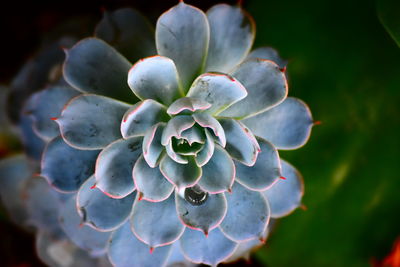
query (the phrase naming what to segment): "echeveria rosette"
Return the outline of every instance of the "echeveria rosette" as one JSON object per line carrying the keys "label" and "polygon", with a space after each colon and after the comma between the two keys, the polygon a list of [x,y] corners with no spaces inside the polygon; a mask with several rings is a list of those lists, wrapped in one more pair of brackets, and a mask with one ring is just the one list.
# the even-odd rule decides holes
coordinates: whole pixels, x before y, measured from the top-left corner
{"label": "echeveria rosette", "polygon": [[[270,220],[286,215],[299,206],[303,192],[302,177],[292,166],[279,158],[277,149],[294,149],[303,145],[308,139],[313,122],[307,106],[298,99],[287,97],[287,85],[284,62],[271,48],[261,48],[250,51],[255,35],[255,27],[251,17],[238,6],[218,5],[205,12],[181,2],[159,17],[155,32],[155,43],[151,34],[141,34],[129,24],[138,24],[151,31],[151,27],[134,11],[127,9],[108,13],[96,29],[96,38],[88,38],[81,41],[68,51],[63,70],[65,79],[70,86],[48,88],[32,97],[34,130],[47,144],[43,154],[41,175],[58,191],[72,195],[63,204],[60,212],[61,226],[65,234],[79,247],[101,255],[105,250],[114,266],[148,266],[169,264],[178,259],[213,265],[242,256],[266,238]],[[140,35],[145,48],[139,56],[144,57],[134,64],[139,46],[135,43],[135,52],[128,50],[136,41]]]}

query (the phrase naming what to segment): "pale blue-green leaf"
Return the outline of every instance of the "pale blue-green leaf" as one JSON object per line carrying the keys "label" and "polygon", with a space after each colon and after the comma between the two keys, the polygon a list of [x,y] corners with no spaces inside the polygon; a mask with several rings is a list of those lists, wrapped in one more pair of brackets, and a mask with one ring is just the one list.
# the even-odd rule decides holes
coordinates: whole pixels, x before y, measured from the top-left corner
{"label": "pale blue-green leaf", "polygon": [[204,112],[215,115],[219,114],[230,106],[239,101],[247,96],[246,90],[240,82],[234,78],[226,74],[218,73],[205,73],[198,77],[193,83],[187,95],[187,96],[200,99],[207,102],[213,105],[208,109]]}
{"label": "pale blue-green leaf", "polygon": [[160,202],[152,202],[144,200],[138,201],[137,199],[133,207],[133,212],[131,218],[131,227],[137,238],[151,247],[154,248],[171,244],[180,238],[185,228],[185,227],[179,220],[175,207],[175,199],[173,193],[169,198]]}
{"label": "pale blue-green leaf", "polygon": [[151,127],[158,122],[165,121],[167,120],[168,116],[166,113],[166,109],[163,105],[153,100],[149,99],[137,103],[127,110],[123,117],[120,128],[122,136],[125,138],[132,136],[144,136]]}
{"label": "pale blue-green leaf", "polygon": [[5,158],[0,161],[0,196],[2,203],[6,209],[13,221],[19,224],[22,224],[26,222],[27,216],[25,205],[22,198],[18,197],[21,193],[21,189],[23,188],[23,184],[31,177],[33,170],[30,165],[28,159],[25,155],[19,154],[11,157]]}
{"label": "pale blue-green leaf", "polygon": [[281,166],[280,162],[279,155],[276,149],[272,144],[267,141],[262,139],[258,139],[258,144],[259,142],[261,152],[258,155],[256,163],[250,167],[242,164],[238,162],[235,162],[236,170],[236,178],[241,184],[250,189],[257,191],[261,191],[265,190],[273,185],[281,176]]}
{"label": "pale blue-green leaf", "polygon": [[30,112],[36,104],[37,95],[33,95],[32,97],[28,98],[20,114],[18,126],[21,131],[21,136],[22,142],[24,146],[24,150],[28,157],[29,157],[36,161],[40,161],[42,154],[44,148],[46,144],[41,138],[39,138],[33,129],[33,119]]}
{"label": "pale blue-green leaf", "polygon": [[181,138],[187,141],[189,145],[193,145],[191,144],[196,143],[204,144],[206,136],[205,136],[204,132],[197,127],[192,127],[186,130],[181,133]]}
{"label": "pale blue-green leaf", "polygon": [[48,231],[53,231],[59,228],[58,215],[59,215],[60,205],[61,204],[56,191],[50,187],[46,180],[41,177],[35,177],[28,180],[24,183],[22,191],[19,193],[24,197],[25,207],[28,214],[29,219],[28,223],[34,226],[39,229],[42,229]]}
{"label": "pale blue-green leaf", "polygon": [[58,190],[62,192],[73,192],[77,191],[84,181],[90,177],[94,173],[95,169],[96,159],[99,153],[99,150],[79,150],[72,147],[65,143],[61,137],[57,137],[48,143],[43,155],[41,165],[41,175],[53,186]]}
{"label": "pale blue-green leaf", "polygon": [[53,120],[59,117],[64,106],[70,99],[78,95],[80,93],[70,87],[64,86],[54,86],[41,91],[36,93],[37,99],[33,108],[28,112],[32,115],[33,121],[33,129],[37,135],[44,139],[48,141],[59,135],[59,128],[57,123]]}
{"label": "pale blue-green leaf", "polygon": [[141,198],[144,200],[156,202],[163,201],[169,197],[173,191],[174,187],[162,174],[158,168],[151,168],[144,159],[142,155],[136,162],[133,171],[133,177],[137,191]]}
{"label": "pale blue-green leaf", "polygon": [[250,260],[251,252],[253,252],[255,249],[264,245],[267,240],[269,235],[273,228],[275,224],[275,220],[271,218],[268,224],[267,228],[260,239],[252,239],[248,241],[240,242],[232,255],[223,262],[228,263],[229,263],[237,261],[241,259]]}
{"label": "pale blue-green leaf", "polygon": [[202,169],[196,165],[195,161],[192,157],[188,157],[188,164],[180,164],[171,159],[170,157],[165,155],[162,159],[159,167],[161,172],[164,176],[167,179],[178,188],[184,188],[192,186],[196,184],[200,178],[202,174]]}
{"label": "pale blue-green leaf", "polygon": [[161,144],[161,136],[166,124],[164,123],[159,123],[155,125],[149,130],[148,130],[143,139],[143,154],[144,158],[149,166],[153,168],[157,166],[159,162],[161,154],[162,153],[164,148]]}
{"label": "pale blue-green leaf", "polygon": [[223,147],[225,147],[226,143],[226,138],[224,130],[220,123],[219,123],[217,119],[206,113],[196,113],[192,115],[192,116],[196,122],[196,123],[205,128],[210,128],[218,139],[219,140],[219,144]]}
{"label": "pale blue-green leaf", "polygon": [[127,222],[112,234],[108,247],[108,256],[113,266],[118,267],[138,266],[143,267],[157,267],[164,266],[170,253],[171,246],[165,246],[154,249],[151,253],[149,246],[137,239],[131,230],[130,223]]}
{"label": "pale blue-green leaf", "polygon": [[196,164],[200,167],[201,167],[207,163],[213,155],[215,147],[214,139],[211,133],[206,129],[205,128],[206,139],[205,144],[204,144],[202,149],[197,155],[195,158]]}
{"label": "pale blue-green leaf", "polygon": [[287,161],[281,160],[282,170],[282,174],[285,179],[281,179],[275,183],[272,187],[267,190],[262,192],[267,199],[270,205],[272,218],[279,218],[288,215],[301,205],[301,200],[304,193],[304,188],[303,179],[301,175],[293,166],[286,162]]}
{"label": "pale blue-green leaf", "polygon": [[210,26],[210,41],[206,66],[206,71],[218,71],[227,73],[244,59],[251,48],[255,37],[255,24],[251,16],[239,6],[232,6],[225,4],[217,4],[207,11],[207,15]]}
{"label": "pale blue-green leaf", "polygon": [[37,254],[40,260],[44,262],[46,266],[55,267],[65,266],[66,267],[74,266],[85,267],[91,267],[95,266],[100,267],[105,267],[108,265],[100,265],[100,258],[94,257],[84,250],[79,248],[70,241],[68,239],[65,235],[59,234],[59,235],[51,233],[45,230],[37,232],[35,246]]}
{"label": "pale blue-green leaf", "polygon": [[213,155],[209,161],[202,168],[202,176],[198,184],[203,190],[213,194],[217,193],[221,193],[228,190],[232,187],[235,177],[235,166],[233,161],[228,153],[223,148],[216,144]]}
{"label": "pale blue-green leaf", "polygon": [[71,86],[84,93],[94,93],[120,99],[126,101],[127,99],[131,102],[135,102],[137,98],[129,93],[129,87],[127,81],[128,72],[131,67],[131,63],[122,56],[112,47],[100,39],[94,38],[86,38],[77,43],[76,45],[66,52],[67,54],[63,69],[64,78]]}
{"label": "pale blue-green leaf", "polygon": [[230,194],[226,194],[228,205],[228,211],[219,228],[231,239],[240,242],[241,242],[256,238],[262,238],[264,232],[268,224],[270,217],[270,209],[267,201],[261,193],[256,191],[252,191],[237,183],[235,183]]}
{"label": "pale blue-green leaf", "polygon": [[61,134],[66,142],[70,145],[79,149],[100,149],[106,146],[114,140],[121,138],[120,127],[121,120],[124,114],[128,110],[129,105],[107,97],[90,94],[85,94],[72,99],[65,107],[60,117],[56,120],[60,127]]}
{"label": "pale blue-green leaf", "polygon": [[170,254],[166,263],[166,266],[170,267],[174,266],[178,267],[196,267],[197,265],[187,260],[183,254],[181,249],[180,242],[176,242],[171,245],[172,246]]}
{"label": "pale blue-green leaf", "polygon": [[231,106],[220,114],[221,116],[234,117],[239,119],[252,116],[267,110],[281,103],[287,96],[288,87],[285,74],[278,65],[271,61],[257,58],[255,59],[249,59],[240,64],[231,74],[244,85],[248,93],[247,97]]}
{"label": "pale blue-green leaf", "polygon": [[227,150],[231,157],[248,166],[252,166],[255,164],[260,148],[258,143],[256,139],[250,130],[245,126],[241,123],[233,119],[220,119],[219,121],[223,127],[226,137],[227,142],[225,149]]}
{"label": "pale blue-green leaf", "polygon": [[138,137],[132,137],[128,139],[120,139],[112,143],[104,149],[100,153],[96,163],[95,178],[96,176],[96,187],[98,188],[110,197],[115,198],[123,198],[129,195],[136,189],[132,177],[132,170],[135,163],[142,153],[142,138]]}
{"label": "pale blue-green leaf", "polygon": [[91,176],[80,188],[77,195],[77,209],[82,218],[82,222],[98,231],[113,231],[122,225],[128,218],[132,210],[133,203],[135,198],[135,192],[121,199],[115,199],[108,196],[94,186],[96,181],[94,176]]}
{"label": "pale blue-green leaf", "polygon": [[128,78],[128,83],[130,88],[137,97],[141,99],[152,99],[164,104],[169,105],[176,99],[185,95],[180,87],[179,79],[176,67],[173,61],[169,58],[161,56],[155,56],[143,59],[142,59],[135,64],[129,71]]}
{"label": "pale blue-green leaf", "polygon": [[187,164],[188,162],[188,158],[185,156],[179,154],[175,152],[173,148],[172,141],[170,141],[165,147],[166,152],[170,159],[171,159],[177,163],[182,164]]}
{"label": "pale blue-green leaf", "polygon": [[151,56],[156,54],[154,35],[154,29],[148,20],[136,10],[129,8],[122,8],[111,12],[104,12],[103,18],[97,25],[95,31],[95,36],[104,40],[116,49],[131,62],[135,62],[140,59],[146,57]]}
{"label": "pale blue-green leaf", "polygon": [[60,218],[59,218],[61,226],[65,233],[73,243],[79,247],[92,253],[98,254],[102,253],[106,250],[107,242],[110,236],[110,232],[101,232],[94,229],[86,225],[84,225],[82,219],[78,213],[76,205],[76,197],[74,196],[69,199],[63,206],[60,211]]}
{"label": "pale blue-green leaf", "polygon": [[182,2],[161,15],[157,22],[156,29],[156,46],[159,54],[171,58],[175,63],[184,89],[188,89],[195,78],[202,70],[204,65],[207,53],[209,42],[210,29],[206,15],[199,9]]}
{"label": "pale blue-green leaf", "polygon": [[199,263],[215,266],[219,263],[223,261],[233,254],[238,244],[229,239],[217,228],[211,231],[207,237],[200,232],[186,228],[184,233],[180,240],[181,247],[184,255],[192,261],[201,264]]}
{"label": "pale blue-green leaf", "polygon": [[191,116],[187,115],[178,115],[169,120],[164,130],[162,135],[161,144],[165,146],[170,142],[172,137],[180,137],[181,133],[185,130],[191,128],[195,123],[195,122]]}
{"label": "pale blue-green leaf", "polygon": [[174,115],[178,114],[182,112],[193,112],[198,111],[205,110],[211,107],[211,104],[201,99],[190,97],[183,97],[178,99],[174,102],[168,107],[167,112],[169,114]]}
{"label": "pale blue-green leaf", "polygon": [[219,225],[224,218],[226,214],[227,210],[227,202],[226,197],[222,194],[209,194],[205,202],[200,205],[193,205],[180,196],[177,190],[175,194],[176,209],[180,219],[187,227],[198,230],[203,232],[203,235],[208,235],[208,233]]}
{"label": "pale blue-green leaf", "polygon": [[254,134],[263,138],[269,141],[278,149],[296,149],[304,145],[309,138],[313,124],[313,121],[311,113],[307,105],[302,101],[296,98],[288,97],[284,102],[273,108],[256,116],[246,119],[242,121],[245,125],[249,127]]}
{"label": "pale blue-green leaf", "polygon": [[274,62],[282,69],[287,65],[288,61],[281,58],[278,53],[274,48],[270,47],[260,47],[251,51],[246,58],[247,59],[252,59],[259,58],[267,60],[270,60]]}

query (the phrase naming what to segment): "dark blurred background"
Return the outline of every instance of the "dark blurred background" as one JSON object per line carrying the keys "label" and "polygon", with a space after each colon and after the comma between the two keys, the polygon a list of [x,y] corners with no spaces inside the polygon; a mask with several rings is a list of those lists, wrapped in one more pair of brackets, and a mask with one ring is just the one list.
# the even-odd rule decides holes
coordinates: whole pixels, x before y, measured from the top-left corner
{"label": "dark blurred background", "polygon": [[[310,141],[301,149],[294,151],[281,151],[281,156],[295,165],[304,176],[305,184],[304,204],[308,210],[298,210],[280,221],[267,243],[252,256],[247,266],[383,266],[382,261],[393,253],[392,247],[400,236],[400,103],[400,49],[378,19],[375,0],[309,0],[297,1],[247,0],[242,4],[253,15],[257,25],[256,46],[272,46],[278,50],[282,57],[289,60],[289,95],[299,97],[309,104],[315,119],[321,121],[321,125],[314,128]],[[84,37],[92,34],[95,23],[102,17],[102,10],[113,10],[120,7],[131,6],[143,12],[154,23],[160,14],[178,2],[169,0],[123,1],[70,1],[60,0],[47,3],[36,1],[9,1],[0,5],[1,46],[0,53],[0,83],[7,84],[25,61],[33,55],[45,40],[64,32],[73,31]],[[41,266],[34,254],[33,238],[10,223],[6,214],[0,210],[0,255],[3,266]],[[192,0],[187,2],[205,10],[212,5],[222,1]],[[400,18],[400,3],[393,6]],[[230,4],[237,1],[223,1]]]}

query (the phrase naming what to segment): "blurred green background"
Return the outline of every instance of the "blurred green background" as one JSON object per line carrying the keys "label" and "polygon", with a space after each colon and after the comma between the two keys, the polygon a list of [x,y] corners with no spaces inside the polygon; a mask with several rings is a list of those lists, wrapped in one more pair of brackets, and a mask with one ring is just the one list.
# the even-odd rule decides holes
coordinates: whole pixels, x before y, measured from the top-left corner
{"label": "blurred green background", "polygon": [[[310,140],[303,148],[293,151],[280,151],[281,156],[297,167],[304,177],[305,183],[304,203],[307,207],[307,211],[297,210],[291,215],[280,220],[266,245],[256,252],[251,264],[276,267],[283,266],[368,266],[374,261],[380,261],[390,253],[393,243],[400,235],[400,107],[400,49],[392,38],[400,35],[400,0],[382,0],[382,21],[387,22],[386,29],[379,20],[375,1],[339,0],[247,0],[242,4],[253,16],[257,25],[256,46],[271,46],[277,49],[282,57],[289,60],[289,95],[301,98],[309,105],[316,121],[322,121],[322,125],[314,127]],[[48,5],[29,4],[29,8],[20,11],[19,1],[12,4],[2,23],[9,26],[6,34],[9,38],[8,42],[3,42],[0,54],[2,58],[0,83],[8,83],[24,60],[38,48],[41,35],[54,28],[61,21],[74,15],[101,17],[100,7],[112,9],[123,6],[136,7],[154,20],[164,10],[178,1],[132,1],[62,1]],[[18,233],[5,217],[1,215],[2,251],[6,251],[6,246],[18,248],[23,240],[27,250],[34,249],[29,236]],[[186,2],[205,8],[222,1],[191,0]],[[38,265],[29,256],[24,256],[30,267]]]}
{"label": "blurred green background", "polygon": [[[268,44],[278,49],[282,57],[289,59],[289,95],[299,97],[309,104],[315,120],[323,121],[321,125],[314,127],[310,140],[303,148],[295,151],[281,151],[281,156],[297,166],[305,179],[305,194],[303,202],[308,207],[306,211],[298,210],[290,216],[282,219],[265,247],[257,252],[257,258],[270,266],[368,266],[373,259],[381,259],[389,253],[396,238],[400,236],[400,107],[400,50],[378,19],[375,1],[317,0],[305,1],[249,1],[247,7],[257,23],[256,46]],[[391,1],[389,8],[400,26],[400,1]]]}

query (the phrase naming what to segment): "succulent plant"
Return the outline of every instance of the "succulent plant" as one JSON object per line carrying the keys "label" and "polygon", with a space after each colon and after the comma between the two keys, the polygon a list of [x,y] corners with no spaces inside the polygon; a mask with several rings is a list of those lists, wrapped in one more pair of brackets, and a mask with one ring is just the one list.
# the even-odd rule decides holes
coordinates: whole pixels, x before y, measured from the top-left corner
{"label": "succulent plant", "polygon": [[[35,94],[29,99],[25,108],[33,122],[32,131],[46,143],[41,162],[41,174],[57,192],[56,214],[61,222],[48,222],[66,235],[78,248],[89,250],[92,256],[107,253],[113,266],[158,266],[187,261],[212,265],[242,257],[251,249],[265,241],[268,233],[270,220],[287,215],[300,205],[303,192],[303,181],[297,170],[279,157],[278,149],[295,149],[305,144],[310,134],[313,122],[309,109],[301,100],[287,96],[286,64],[272,48],[259,48],[250,52],[255,37],[255,25],[251,18],[240,6],[216,5],[205,13],[194,7],[181,2],[158,18],[154,37],[150,24],[134,10],[123,9],[107,13],[96,29],[96,37],[86,38],[67,50],[63,70],[64,78],[67,83],[57,84]],[[53,205],[46,200],[42,206]]]}

